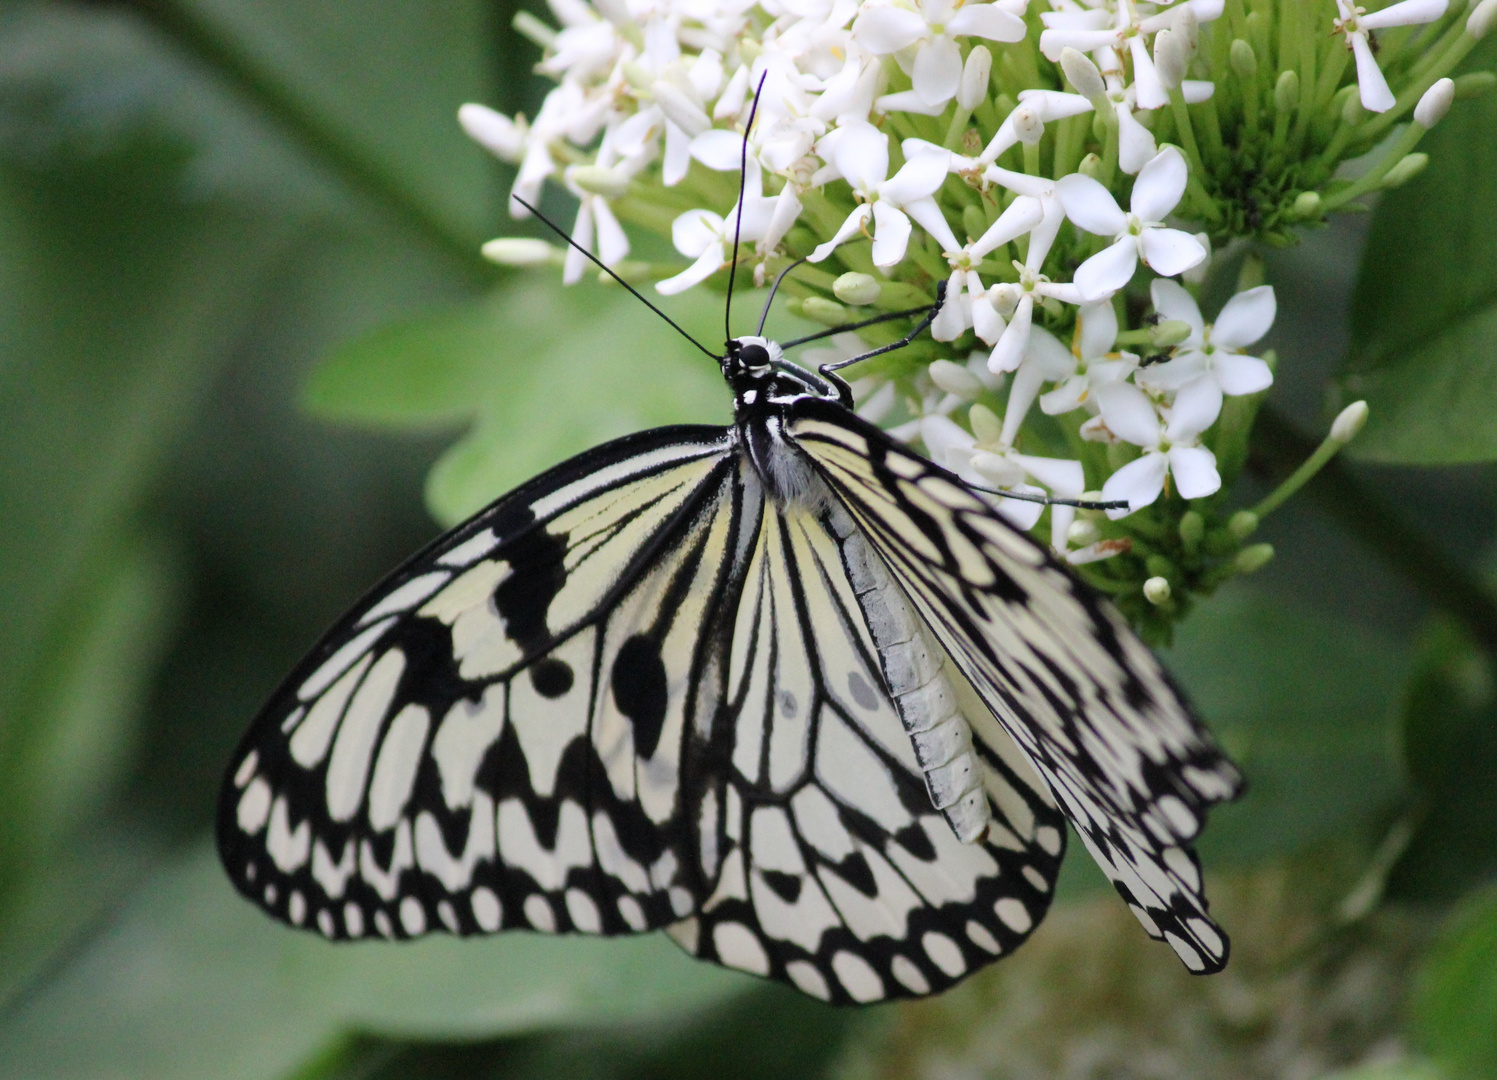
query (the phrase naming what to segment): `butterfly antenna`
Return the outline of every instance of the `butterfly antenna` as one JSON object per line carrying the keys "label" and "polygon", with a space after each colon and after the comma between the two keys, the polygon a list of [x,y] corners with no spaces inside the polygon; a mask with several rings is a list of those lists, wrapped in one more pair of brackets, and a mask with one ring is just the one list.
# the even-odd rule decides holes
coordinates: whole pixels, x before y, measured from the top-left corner
{"label": "butterfly antenna", "polygon": [[536,208],[518,196],[512,194],[511,198],[525,208],[572,247],[593,263],[673,328],[702,352],[716,361],[721,360],[720,356],[705,347],[670,317],[584,247],[577,243],[560,227],[545,216]]}
{"label": "butterfly antenna", "polygon": [[779,287],[789,272],[809,260],[809,255],[799,259],[789,265],[782,270],[773,283],[769,294],[764,305],[756,331],[756,336],[761,336],[775,296]]}
{"label": "butterfly antenna", "polygon": [[761,75],[754,97],[745,131],[741,153],[740,174],[740,190],[736,214],[733,246],[724,316],[725,322],[725,338],[731,340],[731,306],[738,259],[744,201],[746,190],[746,172],[749,138],[756,116],[760,98],[768,74],[767,70]]}

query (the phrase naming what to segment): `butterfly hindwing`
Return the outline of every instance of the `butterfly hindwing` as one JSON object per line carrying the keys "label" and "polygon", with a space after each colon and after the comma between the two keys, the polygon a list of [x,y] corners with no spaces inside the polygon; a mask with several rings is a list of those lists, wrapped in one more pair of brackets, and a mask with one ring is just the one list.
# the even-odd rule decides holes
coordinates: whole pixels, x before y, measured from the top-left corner
{"label": "butterfly hindwing", "polygon": [[787,429],[858,523],[942,646],[1052,789],[1094,856],[1152,935],[1169,941],[1191,971],[1217,971],[1225,964],[1228,941],[1208,916],[1197,862],[1188,846],[1203,824],[1206,808],[1237,793],[1241,778],[1190,712],[1167,675],[1114,609],[1081,584],[1040,546],[999,519],[986,498],[831,402],[804,400]]}
{"label": "butterfly hindwing", "polygon": [[469,934],[515,927],[611,933],[662,926],[693,910],[696,900],[679,878],[679,751],[692,702],[695,626],[723,574],[737,459],[722,428],[661,429],[603,446],[537,478],[417,554],[340,621],[270,700],[234,756],[219,810],[220,855],[240,890],[278,917],[337,938],[417,936],[433,928]]}

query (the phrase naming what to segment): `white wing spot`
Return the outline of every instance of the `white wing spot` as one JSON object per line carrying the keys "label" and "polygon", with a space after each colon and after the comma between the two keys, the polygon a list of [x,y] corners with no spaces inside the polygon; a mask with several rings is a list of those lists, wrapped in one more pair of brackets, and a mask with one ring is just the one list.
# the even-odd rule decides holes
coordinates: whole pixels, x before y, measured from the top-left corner
{"label": "white wing spot", "polygon": [[556,927],[555,913],[546,897],[538,893],[533,893],[524,901],[522,910],[527,920],[533,928],[543,932],[554,932]]}
{"label": "white wing spot", "polygon": [[445,571],[433,571],[411,579],[388,594],[360,618],[359,625],[364,625],[383,616],[401,613],[413,607],[428,597],[445,583],[451,575]]}
{"label": "white wing spot", "polygon": [[321,909],[317,915],[317,923],[319,931],[326,937],[330,939],[334,937],[336,929],[334,919],[331,912],[327,909]]}
{"label": "white wing spot", "polygon": [[364,916],[361,908],[352,901],[344,905],[343,913],[345,929],[349,937],[357,939],[364,935]]}
{"label": "white wing spot", "polygon": [[1223,948],[1223,941],[1221,937],[1211,925],[1203,919],[1195,918],[1186,919],[1186,924],[1205,948],[1214,955],[1220,956]]}
{"label": "white wing spot", "polygon": [[259,756],[257,750],[252,750],[244,759],[236,771],[233,782],[236,788],[243,789],[253,776],[258,765]]}
{"label": "white wing spot", "polygon": [[396,619],[392,616],[372,625],[339,648],[307,679],[300,686],[297,693],[299,699],[305,701],[317,696],[360,657],[395,623]]}
{"label": "white wing spot", "polygon": [[1201,971],[1206,967],[1205,962],[1197,949],[1178,935],[1171,931],[1165,931],[1164,938],[1188,968],[1192,971]]}
{"label": "white wing spot", "polygon": [[344,843],[342,855],[335,863],[328,849],[320,839],[314,842],[312,856],[312,874],[328,898],[333,899],[341,897],[346,887],[347,880],[356,868],[356,839],[350,836]]}
{"label": "white wing spot", "polygon": [[1050,883],[1034,866],[1025,864],[1022,871],[1027,881],[1040,893],[1049,893]]}
{"label": "white wing spot", "polygon": [[288,803],[282,795],[276,799],[271,809],[269,827],[265,843],[266,849],[282,873],[290,873],[304,864],[310,855],[311,841],[310,820],[303,820],[295,829],[290,828]]}
{"label": "white wing spot", "polygon": [[383,937],[387,939],[393,938],[394,934],[392,925],[388,915],[383,909],[377,909],[374,913],[373,920],[376,931]]}
{"label": "white wing spot", "polygon": [[266,884],[264,892],[264,901],[267,906],[274,906],[277,901],[279,894],[277,887],[274,883]]}
{"label": "white wing spot", "polygon": [[459,933],[460,929],[455,910],[452,904],[447,899],[439,901],[436,908],[438,916],[444,927],[451,933],[455,934]]}
{"label": "white wing spot", "polygon": [[1059,830],[1051,826],[1041,826],[1036,831],[1035,837],[1036,841],[1045,852],[1053,856],[1060,852],[1062,844],[1062,835]]}
{"label": "white wing spot", "polygon": [[470,563],[486,554],[498,545],[498,539],[492,529],[484,529],[442,555],[438,561],[444,565],[461,567]]}
{"label": "white wing spot", "polygon": [[922,947],[929,958],[940,970],[950,977],[956,978],[965,972],[967,965],[960,947],[955,941],[945,935],[932,931],[925,934],[921,940]]}
{"label": "white wing spot", "polygon": [[449,809],[454,810],[469,805],[473,798],[477,773],[489,748],[501,734],[504,722],[506,684],[497,683],[486,688],[480,701],[459,700],[446,713],[432,742],[431,755],[438,765],[444,799]]}
{"label": "white wing spot", "polygon": [[925,995],[929,993],[931,988],[929,982],[917,966],[907,957],[903,955],[896,955],[891,964],[891,972],[900,983],[916,995]]}
{"label": "white wing spot", "polygon": [[998,900],[994,906],[995,913],[1002,922],[1016,933],[1025,933],[1033,926],[1033,920],[1026,906],[1018,899],[1010,897]]}
{"label": "white wing spot", "polygon": [[633,931],[643,931],[647,924],[643,910],[637,900],[632,896],[625,895],[620,897],[617,902],[617,906],[620,916]]}
{"label": "white wing spot", "polygon": [[273,793],[268,783],[262,778],[257,777],[248,786],[241,797],[236,812],[236,818],[239,828],[247,834],[254,835],[264,826],[268,818],[273,797]]}
{"label": "white wing spot", "polygon": [[427,918],[424,908],[418,899],[413,896],[406,896],[401,902],[399,909],[399,915],[402,927],[408,935],[414,937],[425,933],[427,925]]}
{"label": "white wing spot", "polygon": [[350,702],[334,743],[327,770],[326,783],[328,812],[334,821],[349,821],[361,804],[375,742],[405,666],[405,654],[400,648],[391,648],[376,661]]}
{"label": "white wing spot", "polygon": [[391,722],[377,756],[369,791],[368,821],[375,830],[384,831],[394,826],[401,818],[411,794],[430,724],[430,712],[420,705],[408,704]]}
{"label": "white wing spot", "polygon": [[372,661],[372,655],[366,654],[314,702],[306,717],[289,740],[289,749],[294,760],[305,769],[311,769],[320,763],[327,753],[349,697]]}
{"label": "white wing spot", "polygon": [[302,925],[306,916],[306,899],[299,890],[293,890],[288,899],[288,915],[292,924],[298,926]]}
{"label": "white wing spot", "polygon": [[719,959],[723,964],[759,975],[767,975],[770,968],[769,958],[757,936],[747,927],[738,922],[726,921],[719,924],[713,929],[712,937]]}
{"label": "white wing spot", "polygon": [[499,929],[502,912],[500,902],[492,890],[485,886],[479,886],[471,893],[470,906],[476,924],[486,932],[494,932]]}
{"label": "white wing spot", "polygon": [[859,1002],[868,1002],[884,997],[886,992],[882,978],[861,956],[845,950],[836,953],[831,960],[832,970],[851,998]]}
{"label": "white wing spot", "polygon": [[1200,877],[1196,864],[1185,851],[1177,847],[1165,848],[1162,853],[1162,857],[1168,869],[1191,889],[1198,890],[1201,884]]}
{"label": "white wing spot", "polygon": [[602,929],[601,917],[596,905],[590,896],[578,888],[571,888],[564,894],[567,911],[573,925],[580,931],[586,933],[600,933]]}
{"label": "white wing spot", "polygon": [[826,979],[818,969],[810,963],[802,960],[795,960],[786,965],[786,973],[790,980],[802,991],[821,1000],[829,1000],[831,995]]}
{"label": "white wing spot", "polygon": [[1001,951],[1001,946],[988,929],[974,920],[969,920],[965,928],[968,938],[981,949],[997,956]]}

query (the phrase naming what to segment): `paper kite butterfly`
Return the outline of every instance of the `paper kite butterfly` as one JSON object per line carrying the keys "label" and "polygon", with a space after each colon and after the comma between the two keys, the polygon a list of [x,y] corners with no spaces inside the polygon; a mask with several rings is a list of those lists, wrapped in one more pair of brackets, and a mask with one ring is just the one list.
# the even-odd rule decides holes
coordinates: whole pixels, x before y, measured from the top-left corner
{"label": "paper kite butterfly", "polygon": [[692,955],[789,983],[831,1002],[867,1002],[935,993],[1020,945],[1048,910],[1070,823],[1151,936],[1167,941],[1192,972],[1221,970],[1229,942],[1209,916],[1192,843],[1210,805],[1234,797],[1242,782],[1151,654],[1113,607],[994,511],[997,500],[907,449],[857,415],[835,364],[811,372],[784,359],[777,344],[758,336],[729,340],[719,362],[736,406],[731,427],[681,426],[647,431],[597,447],[529,481],[414,555],[338,622],[268,701],[233,756],[218,804],[220,856],[238,889],[278,919],[336,940],[482,934],[514,929],[611,935],[662,929]]}

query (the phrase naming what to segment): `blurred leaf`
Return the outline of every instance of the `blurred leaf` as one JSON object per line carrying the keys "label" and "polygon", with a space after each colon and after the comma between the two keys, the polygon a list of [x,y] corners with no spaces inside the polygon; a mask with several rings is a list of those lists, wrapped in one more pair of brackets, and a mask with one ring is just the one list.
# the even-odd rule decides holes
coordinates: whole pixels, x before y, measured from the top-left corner
{"label": "blurred leaf", "polygon": [[1497,1076],[1497,888],[1490,888],[1474,896],[1455,913],[1417,979],[1412,1007],[1411,1029],[1414,1042],[1443,1065],[1453,1077],[1468,1080]]}
{"label": "blurred leaf", "polygon": [[1182,625],[1166,660],[1215,734],[1248,775],[1248,792],[1236,803],[1216,809],[1201,845],[1209,862],[1254,860],[1293,852],[1317,841],[1367,828],[1401,790],[1391,750],[1391,723],[1405,662],[1396,644],[1352,624],[1293,604],[1244,583],[1226,589]]}
{"label": "blurred leaf", "polygon": [[1406,766],[1419,802],[1414,832],[1407,848],[1389,877],[1389,894],[1405,898],[1450,900],[1497,872],[1497,702],[1497,676],[1490,656],[1475,646],[1456,624],[1442,618],[1432,624],[1422,636],[1402,708],[1402,742]]}
{"label": "blurred leaf", "polygon": [[1319,1076],[1315,1080],[1444,1080],[1447,1074],[1436,1065],[1428,1061],[1412,1060],[1364,1066]]}
{"label": "blurred leaf", "polygon": [[0,1076],[52,1077],[267,1078],[282,1076],[350,1028],[410,1038],[469,1039],[557,1026],[592,1026],[690,1015],[752,985],[748,978],[689,958],[661,934],[608,940],[520,934],[465,940],[435,937],[403,946],[377,942],[338,946],[268,920],[232,890],[213,852],[204,844],[159,873],[131,902],[119,920],[42,992],[0,1025]]}
{"label": "blurred leaf", "polygon": [[[1376,212],[1353,302],[1353,342],[1340,382],[1345,399],[1366,398],[1371,408],[1366,428],[1347,451],[1362,459],[1392,463],[1441,464],[1497,460],[1497,354],[1490,345],[1497,332],[1497,246],[1491,242],[1491,222],[1497,218],[1497,113],[1497,97],[1486,95],[1460,102],[1419,144],[1435,165],[1403,188],[1383,194]],[[1469,56],[1465,70],[1479,70],[1497,65],[1497,39]]]}
{"label": "blurred leaf", "polygon": [[[621,290],[587,282],[568,288],[539,273],[515,278],[509,287],[475,303],[384,330],[338,351],[314,373],[307,390],[308,408],[328,418],[420,427],[475,417],[474,429],[443,456],[428,480],[428,503],[439,520],[451,525],[545,468],[604,440],[662,424],[726,422],[729,399],[717,367],[653,313]],[[715,341],[713,322],[721,319],[721,299],[707,293],[680,297],[670,312],[701,340]]]}

